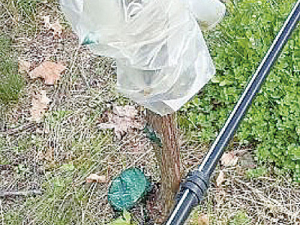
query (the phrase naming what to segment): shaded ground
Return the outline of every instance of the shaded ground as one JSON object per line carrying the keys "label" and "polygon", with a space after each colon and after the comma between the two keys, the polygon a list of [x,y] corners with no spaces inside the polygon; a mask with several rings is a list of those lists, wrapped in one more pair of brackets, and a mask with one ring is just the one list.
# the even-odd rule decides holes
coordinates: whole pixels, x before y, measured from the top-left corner
{"label": "shaded ground", "polygon": [[[31,62],[31,70],[46,60],[62,62],[68,67],[60,80],[55,86],[45,86],[41,79],[31,80],[26,73],[21,74],[27,85],[22,91],[18,103],[4,104],[0,103],[0,220],[2,224],[106,224],[116,216],[108,204],[106,196],[110,179],[126,168],[134,166],[144,169],[146,174],[155,181],[159,181],[159,173],[150,141],[146,137],[142,129],[131,129],[119,139],[112,131],[99,129],[99,124],[107,121],[107,114],[111,114],[114,106],[134,105],[138,111],[135,117],[142,124],[144,119],[144,110],[121,96],[115,90],[115,71],[112,60],[92,55],[89,50],[79,46],[77,39],[63,19],[55,1],[46,1],[32,5],[31,1],[21,1],[17,3],[11,0],[0,4],[0,27],[4,35],[12,39],[13,52],[9,52],[15,61],[24,60]],[[250,179],[246,172],[249,166],[242,164],[242,155],[238,164],[231,167],[222,168],[225,172],[225,180],[220,187],[215,187],[214,182],[203,208],[196,210],[191,218],[191,224],[200,224],[199,219],[201,214],[208,215],[211,224],[300,224],[299,188],[291,184],[291,180],[279,175],[273,178],[273,171],[269,170]],[[208,147],[196,142],[194,138],[183,135],[182,162],[183,175],[191,168],[195,167]],[[42,124],[29,121],[32,94],[41,90],[47,90],[47,96],[52,100]],[[64,28],[63,33],[59,36],[54,36],[52,31],[45,27],[43,16],[50,16],[51,22],[60,21]],[[84,181],[92,172],[108,177],[108,182],[101,184],[88,184]],[[1,193],[8,193],[14,191],[28,191],[42,191],[43,195],[31,196],[10,196],[2,197]],[[133,219],[140,224],[144,223],[143,206],[139,206],[134,212]],[[253,149],[247,149],[251,159],[253,153]],[[238,152],[241,147],[234,147]]]}

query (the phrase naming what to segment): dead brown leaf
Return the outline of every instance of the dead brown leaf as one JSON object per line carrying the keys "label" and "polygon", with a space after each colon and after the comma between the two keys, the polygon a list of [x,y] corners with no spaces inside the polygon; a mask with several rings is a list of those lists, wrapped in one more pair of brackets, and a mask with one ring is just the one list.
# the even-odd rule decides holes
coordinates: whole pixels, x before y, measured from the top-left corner
{"label": "dead brown leaf", "polygon": [[60,78],[60,74],[67,68],[61,63],[56,63],[48,61],[45,61],[29,73],[30,78],[34,79],[39,78],[39,77],[44,79],[46,85],[54,85],[56,81],[58,81]]}
{"label": "dead brown leaf", "polygon": [[200,214],[199,218],[198,219],[198,225],[209,225],[209,219],[208,215],[204,214]]}
{"label": "dead brown leaf", "polygon": [[54,149],[53,148],[49,148],[46,152],[45,155],[45,159],[48,161],[52,161],[54,157]]}
{"label": "dead brown leaf", "polygon": [[44,158],[44,153],[41,151],[40,150],[37,154],[37,158],[40,160],[43,160]]}
{"label": "dead brown leaf", "polygon": [[44,114],[48,108],[48,106],[51,101],[46,95],[46,91],[44,90],[43,89],[40,93],[36,94],[33,95],[32,100],[32,106],[30,110],[31,116],[30,120],[36,122],[41,122],[42,118],[43,118]]}
{"label": "dead brown leaf", "polygon": [[101,123],[97,126],[101,129],[114,129],[114,132],[117,138],[120,139],[130,130],[136,129],[140,130],[144,127],[143,123],[136,118],[137,114],[138,116],[138,111],[136,110],[134,106],[114,106],[113,111],[112,113],[108,114],[108,122],[106,123]]}
{"label": "dead brown leaf", "polygon": [[55,23],[51,24],[50,21],[50,16],[48,15],[43,17],[44,23],[44,25],[46,29],[51,30],[53,31],[53,35],[56,36],[60,36],[62,34],[63,28],[60,23],[58,19]]}
{"label": "dead brown leaf", "polygon": [[62,33],[63,28],[59,22],[58,20],[53,24],[52,24],[50,29],[53,30],[53,35],[56,36],[60,36]]}
{"label": "dead brown leaf", "polygon": [[100,176],[96,174],[93,174],[89,175],[86,179],[86,183],[106,183],[107,181],[107,177],[105,176]]}
{"label": "dead brown leaf", "polygon": [[22,60],[19,60],[18,65],[18,69],[19,73],[29,73],[30,68],[31,64],[30,62]]}
{"label": "dead brown leaf", "polygon": [[38,158],[39,160],[43,160],[52,161],[54,157],[54,150],[53,148],[49,148],[46,152],[47,153],[43,153],[41,150],[38,154]]}
{"label": "dead brown leaf", "polygon": [[44,24],[44,25],[46,29],[50,29],[51,25],[50,21],[50,17],[48,14],[47,16],[43,16]]}
{"label": "dead brown leaf", "polygon": [[220,205],[224,204],[224,202],[226,199],[226,193],[224,189],[222,188],[220,188],[216,190],[216,194],[215,194],[214,198],[217,204]]}
{"label": "dead brown leaf", "polygon": [[114,113],[120,117],[126,117],[134,119],[136,116],[138,112],[138,110],[133,106],[125,105],[127,106],[114,106],[113,111]]}
{"label": "dead brown leaf", "polygon": [[223,170],[221,170],[216,180],[216,183],[217,187],[221,187],[220,186],[225,180],[225,172],[224,174]]}
{"label": "dead brown leaf", "polygon": [[238,161],[238,157],[235,155],[234,151],[229,151],[231,152],[225,153],[224,154],[221,159],[221,164],[225,166],[226,167],[234,166],[236,165]]}

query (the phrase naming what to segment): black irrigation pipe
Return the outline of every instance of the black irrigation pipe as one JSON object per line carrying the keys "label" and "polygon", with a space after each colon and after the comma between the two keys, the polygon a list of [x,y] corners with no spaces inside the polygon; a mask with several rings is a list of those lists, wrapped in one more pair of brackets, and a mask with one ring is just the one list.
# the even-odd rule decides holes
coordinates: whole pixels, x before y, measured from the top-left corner
{"label": "black irrigation pipe", "polygon": [[263,83],[270,71],[272,67],[277,60],[281,52],[299,21],[300,17],[300,0],[298,0],[293,9],[273,43],[245,90],[226,122],[210,149],[208,153],[197,170],[190,172],[185,181],[181,186],[181,190],[179,196],[178,201],[173,211],[164,225],[183,225],[193,208],[199,204],[203,199],[209,185],[210,178],[216,167],[218,162],[223,154],[225,149],[235,132],[251,104],[254,98],[260,89]]}

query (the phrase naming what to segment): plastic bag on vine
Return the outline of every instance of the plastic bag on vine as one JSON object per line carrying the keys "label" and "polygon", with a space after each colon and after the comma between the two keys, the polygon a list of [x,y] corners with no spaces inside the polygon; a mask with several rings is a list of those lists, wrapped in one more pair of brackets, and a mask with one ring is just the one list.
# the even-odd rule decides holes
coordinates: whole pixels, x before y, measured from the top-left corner
{"label": "plastic bag on vine", "polygon": [[[205,85],[215,73],[215,69],[205,42],[198,24],[197,19],[209,28],[215,25],[224,14],[224,5],[217,0],[61,0],[62,9],[78,36],[82,44],[88,45],[95,54],[115,58],[117,65],[117,90],[138,103],[161,115],[165,115],[177,111]],[[219,10],[201,8],[201,4],[205,7],[219,7]]]}

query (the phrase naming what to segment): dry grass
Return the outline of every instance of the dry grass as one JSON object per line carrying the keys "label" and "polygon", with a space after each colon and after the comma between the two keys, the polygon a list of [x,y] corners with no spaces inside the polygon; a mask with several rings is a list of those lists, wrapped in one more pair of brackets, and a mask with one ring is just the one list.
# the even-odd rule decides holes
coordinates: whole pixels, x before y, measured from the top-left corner
{"label": "dry grass", "polygon": [[[203,213],[209,215],[211,224],[233,224],[285,224],[300,224],[300,204],[299,206],[300,193],[299,186],[292,184],[290,179],[287,179],[283,176],[278,176],[275,178],[268,176],[261,176],[254,179],[247,179],[243,169],[238,166],[237,167],[226,170],[226,180],[222,186],[223,187],[211,187],[203,208],[199,208],[195,216]],[[192,221],[196,221],[196,218],[192,218]]]}
{"label": "dry grass", "polygon": [[[142,142],[145,138],[144,132],[136,132],[128,135],[121,140],[116,140],[111,131],[100,131],[97,126],[102,117],[104,112],[111,110],[112,105],[123,105],[129,102],[117,94],[114,88],[115,74],[111,59],[94,56],[86,49],[79,47],[78,41],[76,37],[67,26],[61,37],[56,37],[43,26],[43,16],[51,14],[51,20],[62,19],[55,3],[37,4],[32,25],[25,21],[13,30],[13,24],[17,17],[21,21],[29,18],[20,14],[15,3],[0,3],[4,6],[1,26],[5,32],[14,39],[14,49],[18,52],[19,60],[25,60],[30,62],[33,69],[45,60],[62,61],[69,67],[58,84],[53,87],[46,87],[41,80],[31,80],[24,74],[27,84],[26,89],[18,104],[8,106],[2,106],[0,124],[1,159],[0,164],[5,166],[1,167],[0,188],[2,192],[34,190],[43,190],[43,195],[34,197],[9,197],[1,200],[2,224],[102,224],[111,219],[114,214],[107,203],[106,196],[108,185],[86,184],[84,179],[92,173],[99,173],[111,178],[118,174],[124,168],[135,166],[144,167],[147,174],[154,174],[155,164],[151,146],[146,142],[137,150],[132,143]],[[47,90],[47,95],[52,101],[43,123],[33,124],[28,121],[32,93],[43,89]],[[24,31],[29,27],[34,29],[31,33]]]}
{"label": "dry grass", "polygon": [[[62,22],[63,18],[55,1],[45,1],[31,8],[24,3],[32,1],[22,0],[22,7],[17,5],[15,0],[0,3],[0,29],[13,39],[13,47],[18,54],[18,58],[32,63],[31,67],[34,68],[45,60],[62,61],[67,65],[67,70],[58,84],[52,87],[45,86],[41,80],[31,80],[25,74],[26,86],[17,104],[1,105],[0,116],[0,192],[38,190],[44,191],[42,195],[25,197],[19,196],[0,198],[0,224],[105,224],[115,216],[107,202],[106,195],[109,183],[103,184],[85,184],[85,178],[92,173],[104,174],[110,179],[126,168],[134,166],[142,168],[155,181],[159,180],[159,173],[151,145],[143,132],[137,130],[124,136],[122,140],[117,140],[111,131],[98,130],[98,125],[101,121],[105,112],[110,112],[113,105],[133,104],[118,94],[114,87],[116,75],[112,59],[95,56],[87,49],[79,46],[78,41],[67,24],[63,24],[65,29],[61,37],[56,37],[43,26],[43,16],[50,15],[53,23],[57,18]],[[239,166],[226,171],[227,178],[223,188],[211,188],[204,207],[194,213],[192,218],[193,222],[200,212],[209,215],[211,224],[243,224],[235,222],[237,212],[246,213],[249,220],[248,224],[299,224],[299,189],[282,177],[261,177],[251,180],[245,178],[245,169]],[[47,95],[52,101],[43,123],[35,124],[28,121],[32,92],[47,89]],[[207,147],[186,139],[182,151],[183,169],[184,173],[197,164]],[[138,118],[143,119],[143,111],[140,110]]]}

